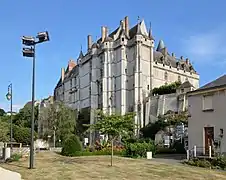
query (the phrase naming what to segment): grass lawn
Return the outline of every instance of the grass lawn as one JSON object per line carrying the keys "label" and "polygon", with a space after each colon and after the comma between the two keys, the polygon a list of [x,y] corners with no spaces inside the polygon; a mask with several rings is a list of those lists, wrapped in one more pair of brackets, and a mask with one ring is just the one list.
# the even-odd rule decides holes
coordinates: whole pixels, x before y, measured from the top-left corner
{"label": "grass lawn", "polygon": [[113,167],[109,167],[110,161],[110,156],[100,156],[78,157],[74,157],[70,158],[61,156],[52,152],[41,152],[36,155],[35,160],[35,169],[31,170],[28,169],[29,159],[22,159],[18,162],[14,162],[7,164],[0,164],[1,167],[14,171],[19,172],[24,180],[88,180],[92,179],[99,180],[109,180],[107,179],[116,180],[142,180],[140,179],[149,180],[176,180],[176,179],[180,180],[184,179],[191,180],[222,180],[226,179],[226,172],[221,172],[200,168],[181,165],[173,165],[156,162],[152,160],[147,160],[131,159],[119,157],[114,157],[113,162]]}

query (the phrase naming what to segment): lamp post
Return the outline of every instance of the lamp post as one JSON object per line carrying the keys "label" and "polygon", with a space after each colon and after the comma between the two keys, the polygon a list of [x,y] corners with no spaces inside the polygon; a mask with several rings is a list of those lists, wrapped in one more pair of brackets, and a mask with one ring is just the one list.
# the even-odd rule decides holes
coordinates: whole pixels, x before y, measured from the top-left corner
{"label": "lamp post", "polygon": [[32,169],[34,168],[34,112],[35,94],[35,49],[36,45],[44,42],[49,41],[49,35],[47,31],[46,32],[42,32],[38,33],[36,37],[27,36],[23,36],[22,39],[22,44],[28,47],[24,47],[22,52],[24,57],[33,57],[32,74],[32,107],[31,126],[31,133],[30,152],[30,163],[29,168]]}
{"label": "lamp post", "polygon": [[13,135],[12,128],[12,82],[8,87],[8,93],[6,95],[7,100],[10,101],[10,114],[11,112],[10,117],[10,146],[12,151],[12,139]]}

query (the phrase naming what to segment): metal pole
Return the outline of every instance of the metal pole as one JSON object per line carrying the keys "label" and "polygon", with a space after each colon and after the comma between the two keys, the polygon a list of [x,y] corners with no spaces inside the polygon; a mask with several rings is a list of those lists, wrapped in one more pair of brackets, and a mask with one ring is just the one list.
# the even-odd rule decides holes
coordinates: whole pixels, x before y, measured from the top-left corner
{"label": "metal pole", "polygon": [[55,147],[56,138],[55,133],[55,127],[54,129],[54,149]]}
{"label": "metal pole", "polygon": [[32,79],[32,110],[31,125],[31,137],[30,152],[30,169],[33,169],[34,167],[34,112],[35,96],[35,44],[33,47],[34,54],[33,59]]}
{"label": "metal pole", "polygon": [[13,99],[12,90],[12,82],[10,85],[11,90],[10,88],[11,98],[11,106],[10,104],[11,108],[10,106],[11,111],[10,124],[10,137],[11,147],[11,151],[12,149],[12,139],[13,135],[12,124],[12,97]]}

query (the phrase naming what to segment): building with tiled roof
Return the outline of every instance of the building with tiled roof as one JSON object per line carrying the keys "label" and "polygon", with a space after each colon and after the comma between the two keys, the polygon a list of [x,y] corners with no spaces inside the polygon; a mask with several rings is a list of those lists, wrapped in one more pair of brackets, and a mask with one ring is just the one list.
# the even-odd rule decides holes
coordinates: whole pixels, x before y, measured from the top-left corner
{"label": "building with tiled roof", "polygon": [[[87,53],[80,52],[76,63],[70,60],[66,71],[62,67],[61,77],[55,88],[54,93],[55,100],[63,101],[75,109],[79,110],[85,108],[95,109],[100,108],[109,113],[116,112],[124,113],[132,110],[136,112],[135,122],[143,126],[145,119],[143,115],[143,100],[148,96],[151,89],[170,83],[177,81],[183,82],[188,81],[193,85],[195,89],[199,87],[199,76],[190,62],[188,58],[184,59],[183,57],[177,58],[174,53],[170,54],[167,47],[161,39],[156,49],[155,47],[155,41],[153,37],[151,28],[148,30],[143,20],[138,22],[134,27],[130,28],[128,17],[125,17],[125,19],[120,21],[119,27],[109,34],[107,27],[101,27],[101,37],[94,43],[90,34],[88,35],[87,42]],[[94,115],[91,113],[90,123],[94,123]]]}

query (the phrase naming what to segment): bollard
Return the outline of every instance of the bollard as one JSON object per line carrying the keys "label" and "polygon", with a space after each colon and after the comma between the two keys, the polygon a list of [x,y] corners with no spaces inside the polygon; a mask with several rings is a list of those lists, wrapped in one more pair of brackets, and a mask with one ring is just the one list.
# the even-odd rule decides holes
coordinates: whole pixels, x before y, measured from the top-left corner
{"label": "bollard", "polygon": [[187,150],[187,160],[189,160],[189,150]]}
{"label": "bollard", "polygon": [[147,159],[152,159],[152,152],[147,152]]}
{"label": "bollard", "polygon": [[196,146],[194,146],[194,157],[196,157]]}
{"label": "bollard", "polygon": [[211,154],[211,146],[209,146],[209,157],[210,159],[212,155]]}
{"label": "bollard", "polygon": [[7,147],[6,147],[4,148],[3,149],[3,156],[4,160],[6,160],[11,157],[10,153],[11,155],[11,149]]}

